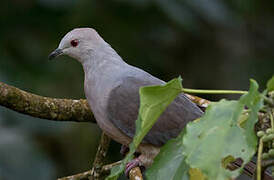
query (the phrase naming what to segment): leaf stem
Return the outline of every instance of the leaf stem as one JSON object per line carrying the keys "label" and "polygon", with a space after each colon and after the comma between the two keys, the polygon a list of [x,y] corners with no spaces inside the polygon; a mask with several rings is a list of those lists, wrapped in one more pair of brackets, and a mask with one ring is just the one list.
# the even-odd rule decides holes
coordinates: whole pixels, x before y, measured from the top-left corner
{"label": "leaf stem", "polygon": [[186,93],[202,94],[247,94],[248,92],[248,91],[232,90],[207,90],[197,89],[193,89],[183,88],[182,91]]}
{"label": "leaf stem", "polygon": [[263,98],[265,102],[272,106],[273,106],[273,101],[269,98],[263,95]]}
{"label": "leaf stem", "polygon": [[261,180],[261,164],[262,158],[263,144],[262,138],[260,138],[258,151],[257,164],[257,180]]}

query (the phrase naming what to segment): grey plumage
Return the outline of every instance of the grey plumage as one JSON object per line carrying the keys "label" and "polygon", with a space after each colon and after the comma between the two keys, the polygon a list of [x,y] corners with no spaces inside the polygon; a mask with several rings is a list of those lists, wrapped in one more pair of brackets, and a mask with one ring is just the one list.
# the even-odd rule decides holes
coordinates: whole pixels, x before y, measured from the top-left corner
{"label": "grey plumage", "polygon": [[[71,31],[62,39],[56,52],[66,54],[78,60],[83,66],[85,74],[85,94],[100,128],[113,139],[125,145],[130,143],[135,132],[135,120],[137,119],[139,104],[139,88],[143,86],[156,85],[164,84],[165,82],[136,67],[131,66],[124,62],[111,46],[102,39],[95,30],[88,28],[79,28]],[[171,104],[162,115],[146,136],[140,146],[140,151],[147,153],[147,147],[152,148],[163,145],[171,138],[176,137],[188,122],[200,117],[203,112],[183,94],[180,94]],[[80,43],[74,48],[70,43],[73,39]],[[155,150],[154,155],[147,155],[154,157],[158,150]],[[55,58],[56,54],[53,53],[50,55]]]}
{"label": "grey plumage", "polygon": [[[164,82],[139,69],[129,66],[126,71],[120,72],[116,72],[120,74],[118,80],[119,82],[110,92],[107,105],[107,111],[108,117],[113,124],[117,127],[124,133],[133,139],[135,132],[135,121],[138,115],[139,101],[139,88],[143,86],[157,85],[164,84]],[[167,142],[170,138],[175,138],[186,124],[188,122],[195,119],[200,117],[202,113],[199,108],[195,105],[184,95],[180,94],[174,101],[165,111],[160,117],[150,131],[145,137],[143,141],[145,143],[154,144],[152,145],[160,146]]]}

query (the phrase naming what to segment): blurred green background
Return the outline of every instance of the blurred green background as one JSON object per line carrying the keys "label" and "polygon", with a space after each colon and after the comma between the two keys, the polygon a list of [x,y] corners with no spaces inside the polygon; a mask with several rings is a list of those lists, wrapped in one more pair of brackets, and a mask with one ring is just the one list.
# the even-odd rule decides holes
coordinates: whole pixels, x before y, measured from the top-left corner
{"label": "blurred green background", "polygon": [[[48,62],[47,57],[52,50],[56,48],[62,36],[72,29],[78,27],[92,27],[130,64],[137,66],[166,81],[181,75],[183,79],[183,85],[188,88],[219,89],[236,89],[247,90],[249,83],[249,77],[257,80],[263,89],[267,80],[274,74],[274,1],[240,0],[168,0],[80,0],[76,1],[68,0],[3,0],[0,7],[0,81],[39,95],[62,98],[84,98],[83,85],[83,72],[80,64],[68,57],[61,57],[54,61]],[[93,160],[100,135],[100,131],[96,124],[84,123],[64,123],[42,120],[19,114],[0,106],[0,180],[32,179],[49,180],[70,175],[90,169]],[[109,162],[121,159],[119,152],[120,145],[112,141],[109,153]],[[238,96],[203,96],[211,100],[215,100],[226,97],[232,99]]]}

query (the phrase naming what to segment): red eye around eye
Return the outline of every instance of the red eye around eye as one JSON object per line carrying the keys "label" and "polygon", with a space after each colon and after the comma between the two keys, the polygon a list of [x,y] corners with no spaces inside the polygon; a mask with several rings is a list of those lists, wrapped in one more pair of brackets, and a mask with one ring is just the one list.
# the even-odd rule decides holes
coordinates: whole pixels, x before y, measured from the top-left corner
{"label": "red eye around eye", "polygon": [[78,40],[72,40],[71,43],[72,46],[75,47],[78,45]]}

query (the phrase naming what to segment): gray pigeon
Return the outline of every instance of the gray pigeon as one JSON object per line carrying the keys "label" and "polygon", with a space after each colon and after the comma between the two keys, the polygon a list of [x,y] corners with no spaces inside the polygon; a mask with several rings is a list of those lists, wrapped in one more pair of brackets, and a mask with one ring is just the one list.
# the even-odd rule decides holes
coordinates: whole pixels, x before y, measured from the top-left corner
{"label": "gray pigeon", "polygon": [[[57,49],[48,56],[51,59],[62,54],[64,54],[76,59],[82,64],[85,74],[84,88],[86,97],[99,126],[106,134],[114,140],[126,146],[131,142],[135,132],[135,121],[138,115],[139,101],[139,88],[143,86],[160,85],[166,84],[165,82],[138,68],[130,65],[123,61],[121,57],[116,52],[108,43],[104,41],[94,29],[90,28],[77,28],[66,34],[61,41]],[[146,167],[150,165],[159,151],[159,147],[166,143],[169,139],[174,138],[178,135],[188,122],[198,118],[204,113],[183,94],[180,94],[168,107],[145,137],[142,143],[138,148],[140,155],[127,165],[126,174],[132,168],[136,166],[142,166]]]}

